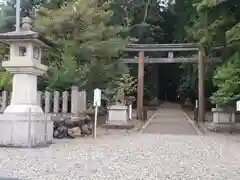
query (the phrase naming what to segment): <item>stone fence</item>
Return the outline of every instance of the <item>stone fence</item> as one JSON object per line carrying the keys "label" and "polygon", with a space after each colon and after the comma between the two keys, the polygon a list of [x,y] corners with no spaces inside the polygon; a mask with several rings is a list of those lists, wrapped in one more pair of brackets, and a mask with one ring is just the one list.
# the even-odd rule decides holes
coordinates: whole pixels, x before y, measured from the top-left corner
{"label": "stone fence", "polygon": [[[79,91],[79,88],[75,86],[71,87],[71,92],[67,91],[62,92],[62,93],[58,91],[52,92],[47,91],[43,92],[39,91],[38,94],[38,98],[37,96],[39,106],[41,106],[44,112],[47,113],[70,113],[77,114],[78,112],[82,112],[87,109],[86,108],[87,104],[87,100],[86,91]],[[2,113],[9,104],[10,104],[11,94],[6,91],[2,91],[1,93],[0,100],[0,112]]]}

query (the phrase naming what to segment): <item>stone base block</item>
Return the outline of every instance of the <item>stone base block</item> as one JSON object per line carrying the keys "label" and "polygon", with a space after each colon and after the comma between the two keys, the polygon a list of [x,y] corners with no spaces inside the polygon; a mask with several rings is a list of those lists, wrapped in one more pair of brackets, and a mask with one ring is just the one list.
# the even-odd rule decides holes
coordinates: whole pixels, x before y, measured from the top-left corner
{"label": "stone base block", "polygon": [[104,124],[103,123],[102,127],[108,129],[133,129],[134,127],[134,125],[130,124],[118,125]]}
{"label": "stone base block", "polygon": [[127,125],[127,121],[123,120],[117,120],[111,121],[113,120],[109,120],[108,119],[107,124],[112,125]]}
{"label": "stone base block", "polygon": [[235,121],[235,112],[232,111],[228,109],[218,108],[212,108],[213,118],[213,123],[218,124],[230,123],[234,123]]}
{"label": "stone base block", "polygon": [[156,99],[151,100],[148,104],[148,105],[153,106],[157,106],[161,103],[160,102],[159,100],[155,98]]}
{"label": "stone base block", "polygon": [[52,142],[53,136],[53,121],[51,120],[51,116],[44,115],[43,113],[30,113],[32,114],[24,113],[16,113],[12,114],[6,113],[8,114],[1,114],[0,117],[0,130],[1,134],[0,139],[0,146],[19,147],[30,147],[45,146]]}
{"label": "stone base block", "polygon": [[128,110],[127,106],[125,106],[121,104],[119,104],[111,106],[108,110],[108,122],[107,122],[108,124],[117,125],[122,125],[127,124],[128,117],[127,108]]}
{"label": "stone base block", "polygon": [[41,107],[37,105],[31,105],[19,104],[21,105],[17,104],[12,104],[8,106],[4,111],[4,113],[14,113],[16,112],[29,113],[29,111],[36,113],[42,113],[43,115],[43,111]]}
{"label": "stone base block", "polygon": [[240,123],[207,123],[207,128],[209,131],[218,132],[228,133],[231,132],[240,132]]}

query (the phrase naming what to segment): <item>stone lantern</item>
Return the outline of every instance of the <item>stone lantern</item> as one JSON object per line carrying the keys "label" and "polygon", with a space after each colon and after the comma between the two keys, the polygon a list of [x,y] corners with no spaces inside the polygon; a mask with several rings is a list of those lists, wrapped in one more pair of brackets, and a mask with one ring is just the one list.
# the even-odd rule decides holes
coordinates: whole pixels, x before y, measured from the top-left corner
{"label": "stone lantern", "polygon": [[37,102],[37,77],[43,74],[47,70],[47,66],[41,64],[41,47],[48,47],[50,43],[41,37],[38,33],[31,30],[31,19],[27,17],[22,19],[22,26],[19,31],[16,31],[0,34],[0,42],[2,42],[10,45],[10,53],[9,60],[3,62],[2,65],[6,70],[13,74],[12,89],[12,95],[10,105],[6,108],[4,112],[0,117],[0,129],[1,133],[0,140],[0,145],[13,146],[36,146],[48,143],[52,141],[53,123],[44,113],[42,109]]}

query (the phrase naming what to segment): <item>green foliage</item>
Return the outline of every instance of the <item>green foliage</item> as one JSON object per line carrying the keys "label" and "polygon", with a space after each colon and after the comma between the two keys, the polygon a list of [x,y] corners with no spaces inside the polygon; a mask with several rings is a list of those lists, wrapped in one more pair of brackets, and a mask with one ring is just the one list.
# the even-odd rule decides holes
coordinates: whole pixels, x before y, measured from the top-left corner
{"label": "green foliage", "polygon": [[152,85],[150,81],[148,80],[144,82],[144,95],[146,95],[150,97],[151,97],[151,87]]}
{"label": "green foliage", "polygon": [[217,0],[199,0],[193,5],[195,6],[197,11],[200,12],[206,11],[213,7],[217,4]]}
{"label": "green foliage", "polygon": [[115,85],[116,85],[118,91],[120,91],[124,93],[124,96],[126,96],[136,91],[137,87],[137,79],[133,77],[128,73],[127,73],[125,74],[124,74],[115,81]]}
{"label": "green foliage", "polygon": [[[240,0],[226,0],[222,1],[212,0],[176,0],[176,6],[175,10],[176,15],[176,22],[179,22],[174,33],[177,38],[181,40],[185,39],[185,41],[190,42],[195,42],[199,43],[201,47],[209,58],[213,55],[212,46],[215,43],[225,43],[227,47],[222,50],[222,54],[227,62],[230,57],[238,51],[239,47],[240,27],[239,29],[240,13],[239,9],[240,5]],[[229,73],[235,69],[238,69],[236,63],[232,63],[233,56],[230,60],[231,62],[225,64],[218,69],[215,64],[210,64],[206,65],[205,72],[205,80],[206,78],[205,87],[206,95],[210,95],[215,89],[214,85],[216,86],[218,90],[211,98],[213,103],[224,104],[229,104],[234,103],[234,99],[236,100],[238,96],[238,92],[235,90],[235,86],[233,83],[237,81],[238,76]],[[216,83],[219,80],[214,80],[215,84],[212,83],[212,75],[216,68],[216,72],[221,72],[225,73],[223,80],[220,84]],[[187,91],[183,89],[189,89],[185,80],[181,85],[181,91]],[[217,73],[214,77],[220,77],[221,73]],[[196,72],[190,75],[191,77],[196,76]],[[193,65],[195,70],[198,66]],[[231,79],[231,81],[224,82],[229,79]],[[183,30],[185,28],[185,36]]]}
{"label": "green foliage", "polygon": [[2,43],[0,43],[0,62],[4,61],[2,60],[6,60],[9,58],[9,54],[8,56],[9,52],[9,49],[7,45]]}
{"label": "green foliage", "polygon": [[[129,42],[128,34],[126,36],[126,27],[119,23],[113,25],[112,21],[113,17],[113,12],[110,7],[113,4],[106,1],[90,0],[91,1],[80,0],[75,1],[55,0],[48,1],[40,0],[35,0],[33,1],[21,1],[21,17],[28,15],[35,16],[34,30],[38,31],[55,43],[54,47],[44,51],[42,61],[49,66],[48,72],[40,80],[39,86],[41,90],[46,88],[51,91],[56,90],[65,90],[70,88],[70,86],[75,85],[90,91],[96,88],[104,88],[110,80],[112,81],[122,73],[124,67],[117,62],[123,50]],[[14,0],[6,0],[6,4],[1,4],[0,29],[1,32],[11,31],[14,28],[15,16]],[[2,61],[8,53],[8,47],[0,43],[0,56]],[[33,13],[36,8],[38,11],[36,15]]]}
{"label": "green foliage", "polygon": [[[51,0],[49,1],[41,0],[25,1],[21,1],[21,16],[32,15],[36,19],[34,29],[40,32],[55,43],[55,47],[48,50],[44,50],[42,62],[49,65],[49,70],[41,80],[40,85],[41,88],[52,90],[66,90],[72,85],[76,85],[87,90],[91,91],[95,88],[107,89],[114,92],[120,77],[126,80],[123,84],[132,82],[131,78],[128,74],[126,65],[118,63],[124,49],[130,41],[130,37],[137,40],[141,43],[159,43],[184,42],[198,42],[205,51],[207,55],[212,56],[212,44],[226,42],[226,47],[223,52],[227,57],[231,56],[238,51],[239,47],[240,27],[239,29],[240,13],[239,9],[240,5],[240,0],[227,0],[223,1],[211,0],[175,0],[177,5],[172,5],[174,12],[168,9],[162,12],[158,0],[150,1],[146,18],[147,26],[143,29],[142,24],[144,17],[146,2],[145,0],[135,0],[127,1],[117,0],[107,1],[91,0],[87,1],[83,0],[70,1],[62,0]],[[5,0],[6,3],[0,5],[0,32],[10,31],[14,29],[15,13],[14,0]],[[187,92],[191,87],[196,92],[197,71],[197,66],[192,64],[192,72],[188,75],[190,80],[184,80],[180,86],[180,92]],[[210,64],[206,66],[206,77],[208,86],[213,92],[212,85],[212,75],[216,65]],[[6,45],[0,44],[0,60],[7,59],[8,49]],[[0,75],[0,84],[7,87],[6,79],[9,77],[5,72]],[[233,62],[229,67],[221,66],[219,71],[225,68],[230,69],[237,69],[237,65]],[[229,85],[225,84],[225,88],[221,88],[221,92],[225,90],[229,91]],[[229,93],[225,93],[227,99],[230,97]],[[158,52],[153,55],[158,57]],[[216,93],[215,97],[222,94]],[[37,14],[34,13],[37,8]],[[144,90],[148,89],[146,85]],[[130,82],[127,81],[128,77]]]}
{"label": "green foliage", "polygon": [[[0,68],[1,72],[0,73],[0,89],[3,90],[9,90],[11,89],[12,81],[12,76],[2,68]],[[0,62],[1,64],[3,60],[8,60],[9,56],[8,53],[9,55],[9,49],[7,45],[0,43]]]}
{"label": "green foliage", "polygon": [[232,28],[226,32],[227,43],[231,44],[232,43],[236,42],[240,42],[240,22],[238,23]]}
{"label": "green foliage", "polygon": [[193,81],[192,81],[190,76],[185,76],[185,77],[183,76],[180,81],[180,84],[177,90],[177,94],[178,92],[179,96],[188,97],[192,95],[194,93],[195,89],[194,85],[195,85]]}
{"label": "green foliage", "polygon": [[189,0],[185,1],[181,0],[175,0],[176,2],[174,9],[175,10],[174,15],[175,13],[175,18],[174,20],[176,24],[175,27],[173,34],[173,35],[175,42],[182,42],[187,40],[185,39],[191,39],[192,35],[188,35],[194,33],[191,29],[191,28],[195,23],[197,15],[197,12],[193,5],[194,1],[195,0]]}
{"label": "green foliage", "polygon": [[0,73],[0,90],[11,90],[12,88],[12,75],[9,73],[5,71],[1,72]]}
{"label": "green foliage", "polygon": [[[0,32],[6,32],[14,30],[15,26],[15,17],[16,8],[15,10],[16,0],[4,0],[4,3],[0,4],[0,10],[1,8],[0,17]],[[30,0],[32,1],[25,0],[21,0],[21,4],[20,15],[22,17],[29,16],[33,16],[35,13],[35,11],[40,5],[44,4],[44,0]]]}
{"label": "green foliage", "polygon": [[88,69],[83,66],[79,66],[77,69],[76,62],[73,57],[66,55],[62,54],[62,62],[58,64],[57,65],[55,61],[49,66],[49,70],[45,76],[44,75],[44,80],[47,85],[47,89],[51,91],[57,90],[62,91],[69,89],[71,86],[76,85],[81,88],[85,87],[86,83],[87,83],[86,79],[87,79],[85,76],[88,70]]}
{"label": "green foliage", "polygon": [[35,28],[56,43],[58,51],[62,53],[62,57],[52,53],[45,54],[50,61],[53,58],[57,58],[51,65],[48,74],[47,86],[52,88],[68,88],[73,84],[91,91],[95,88],[104,88],[109,80],[111,81],[118,75],[121,68],[117,61],[123,50],[129,42],[128,37],[122,37],[121,34],[125,31],[125,27],[118,25],[112,26],[110,22],[113,14],[109,7],[110,4],[106,3],[100,4],[95,0],[86,1],[82,0],[70,2],[58,9],[48,9],[46,8],[40,9],[39,14],[35,23]]}
{"label": "green foliage", "polygon": [[[139,36],[140,29],[139,26],[143,20],[146,4],[145,0],[123,1],[119,0],[105,1],[92,0],[88,1],[82,0],[71,1],[61,0],[53,0],[47,1],[43,0],[25,1],[21,1],[21,17],[28,15],[34,17],[35,21],[34,30],[38,31],[55,43],[55,47],[48,50],[44,50],[43,54],[42,63],[49,65],[49,70],[40,81],[39,86],[42,90],[46,88],[50,90],[63,90],[67,89],[73,84],[90,91],[96,88],[106,88],[109,82],[113,82],[127,70],[127,66],[117,63],[123,50],[130,41],[129,35],[134,40],[136,36],[142,42],[152,43],[156,40],[162,40],[162,28],[159,26],[162,20],[159,4],[156,0],[150,1],[146,18],[146,22],[150,25],[147,30]],[[15,21],[15,0],[6,0],[6,4],[1,4],[0,31],[4,32],[13,30]],[[0,45],[0,56],[6,55],[8,50],[5,45]],[[34,10],[38,10],[36,14]]]}
{"label": "green foliage", "polygon": [[132,93],[136,92],[137,86],[137,79],[130,75],[128,71],[117,78],[116,80],[109,82],[107,88],[104,89],[103,94],[103,99],[108,101],[109,102],[120,100],[123,101],[128,96]]}
{"label": "green foliage", "polygon": [[[161,25],[163,21],[162,14],[159,2],[158,0],[152,0],[148,2],[145,0],[128,0],[130,1],[122,0],[112,0],[111,7],[113,14],[111,21],[112,24],[118,25],[120,24],[127,28],[126,29],[125,35],[130,36],[138,41],[138,43],[155,43],[159,41],[159,40],[163,40],[163,31]],[[145,17],[144,19],[145,15],[146,5],[148,10],[146,14],[146,20]],[[146,25],[147,23],[147,26],[143,26]]]}
{"label": "green foliage", "polygon": [[217,87],[218,89],[211,97],[211,99],[212,103],[217,104],[221,106],[224,106],[235,105],[236,100],[240,100],[240,54],[236,53],[224,64],[216,70],[216,72],[213,78],[214,78],[214,83]]}

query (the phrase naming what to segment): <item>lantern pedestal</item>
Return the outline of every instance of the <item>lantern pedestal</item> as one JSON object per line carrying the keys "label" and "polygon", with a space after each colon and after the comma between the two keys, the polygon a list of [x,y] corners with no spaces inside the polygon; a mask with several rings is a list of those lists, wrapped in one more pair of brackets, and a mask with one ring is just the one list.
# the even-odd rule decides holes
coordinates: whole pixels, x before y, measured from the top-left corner
{"label": "lantern pedestal", "polygon": [[51,144],[52,140],[53,132],[53,124],[50,116],[47,116],[42,113],[31,113],[33,112],[25,113],[18,113],[14,112],[16,113],[5,113],[0,116],[0,130],[1,134],[0,139],[0,146],[7,147],[34,147],[45,146],[49,144]]}
{"label": "lantern pedestal", "polygon": [[[34,67],[28,67],[27,72],[25,67],[13,68],[7,65],[6,69],[13,74],[13,86],[12,97],[10,105],[6,108],[4,112],[0,117],[0,131],[2,135],[0,137],[0,145],[4,146],[23,147],[32,147],[41,146],[49,144],[52,140],[53,128],[53,123],[50,116],[45,115],[41,107],[37,103],[37,77],[42,70]],[[5,65],[3,62],[3,66]]]}

